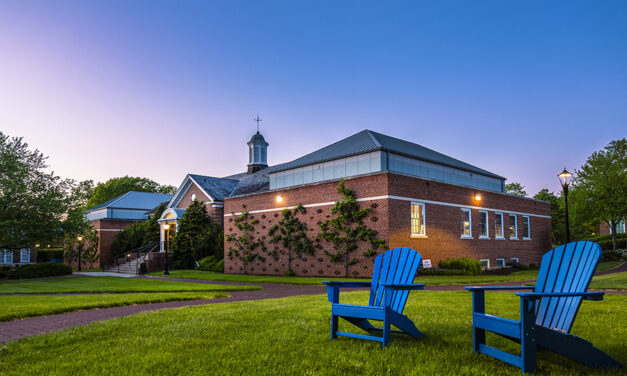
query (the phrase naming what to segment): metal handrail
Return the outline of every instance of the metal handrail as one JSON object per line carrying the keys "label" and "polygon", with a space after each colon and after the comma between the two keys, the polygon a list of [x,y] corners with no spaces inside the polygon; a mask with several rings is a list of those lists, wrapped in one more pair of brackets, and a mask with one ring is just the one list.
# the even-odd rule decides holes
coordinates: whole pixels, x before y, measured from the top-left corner
{"label": "metal handrail", "polygon": [[139,254],[137,254],[136,259],[136,275],[138,275],[139,274],[138,269],[139,269],[139,265],[141,262],[145,261],[146,257],[156,249],[161,244],[157,243],[154,243],[152,248],[141,257],[141,261],[140,263],[140,259]]}

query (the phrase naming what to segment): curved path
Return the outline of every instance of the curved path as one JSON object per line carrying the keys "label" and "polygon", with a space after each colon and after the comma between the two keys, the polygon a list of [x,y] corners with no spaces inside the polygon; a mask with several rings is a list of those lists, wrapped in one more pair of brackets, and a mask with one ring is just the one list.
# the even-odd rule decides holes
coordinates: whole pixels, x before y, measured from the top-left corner
{"label": "curved path", "polygon": [[[321,294],[325,292],[325,287],[318,285],[299,285],[210,281],[157,277],[140,276],[135,278],[229,285],[255,285],[262,286],[264,290],[242,291],[234,291],[228,292],[231,296],[227,298],[182,301],[148,304],[143,304],[72,312],[54,315],[44,316],[6,322],[0,322],[0,344],[25,337],[42,334],[49,332],[66,329],[91,323],[131,315],[137,313],[162,309],[201,305],[288,297],[302,295],[310,295]],[[432,285],[425,287],[426,291],[458,291],[463,290],[465,285]],[[627,271],[627,262],[616,268],[597,273],[599,275]],[[531,281],[510,282],[490,284],[485,285],[520,285]],[[618,291],[605,291],[609,293],[627,294],[626,290]]]}

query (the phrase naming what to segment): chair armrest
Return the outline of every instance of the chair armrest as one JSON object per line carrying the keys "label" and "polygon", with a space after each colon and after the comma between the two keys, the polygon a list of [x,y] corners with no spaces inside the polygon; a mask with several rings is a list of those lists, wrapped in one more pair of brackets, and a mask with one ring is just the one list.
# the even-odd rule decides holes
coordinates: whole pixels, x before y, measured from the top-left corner
{"label": "chair armrest", "polygon": [[326,285],[327,293],[329,302],[334,303],[339,303],[339,298],[340,288],[361,287],[370,287],[372,282],[365,282],[367,281],[360,282],[338,281],[323,281],[322,283]]}
{"label": "chair armrest", "polygon": [[531,290],[535,288],[535,286],[466,286],[465,289],[469,291],[478,291],[493,290],[497,291],[502,290]]}
{"label": "chair armrest", "polygon": [[328,286],[336,286],[341,288],[344,287],[370,287],[371,285],[371,281],[365,281],[361,282],[357,281],[323,281],[322,283]]}
{"label": "chair armrest", "polygon": [[387,289],[400,290],[424,290],[425,284],[384,284],[383,286]]}
{"label": "chair armrest", "polygon": [[604,292],[537,292],[526,293],[522,292],[520,293],[516,293],[516,295],[522,298],[534,300],[540,299],[544,297],[583,297],[584,299],[591,300],[599,301],[603,299]]}

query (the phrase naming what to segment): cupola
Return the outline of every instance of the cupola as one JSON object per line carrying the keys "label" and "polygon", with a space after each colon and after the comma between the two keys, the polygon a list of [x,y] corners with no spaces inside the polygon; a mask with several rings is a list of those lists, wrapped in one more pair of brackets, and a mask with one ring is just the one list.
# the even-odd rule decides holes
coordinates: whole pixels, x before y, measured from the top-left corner
{"label": "cupola", "polygon": [[268,167],[267,162],[267,148],[269,145],[265,140],[263,136],[257,130],[257,133],[253,135],[249,142],[247,144],[249,147],[249,158],[248,169],[247,173],[250,174],[254,173]]}

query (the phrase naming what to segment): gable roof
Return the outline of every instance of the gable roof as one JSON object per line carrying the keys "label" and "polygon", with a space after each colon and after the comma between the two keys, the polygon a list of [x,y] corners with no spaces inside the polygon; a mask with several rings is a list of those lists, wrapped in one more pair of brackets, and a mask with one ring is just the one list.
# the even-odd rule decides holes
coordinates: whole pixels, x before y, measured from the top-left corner
{"label": "gable roof", "polygon": [[165,194],[146,192],[129,191],[129,192],[112,199],[94,207],[87,209],[86,212],[90,212],[104,208],[129,209],[146,210],[150,210],[162,203],[168,201],[172,198],[172,194]]}
{"label": "gable roof", "polygon": [[375,151],[386,151],[406,156],[479,174],[500,179],[505,179],[505,178],[467,163],[414,143],[368,130],[364,130],[353,135],[287,163],[274,167],[271,172],[277,172],[332,160]]}
{"label": "gable roof", "polygon": [[239,182],[239,180],[227,178],[221,178],[192,174],[187,175],[215,201],[224,201],[224,198],[228,197]]}

